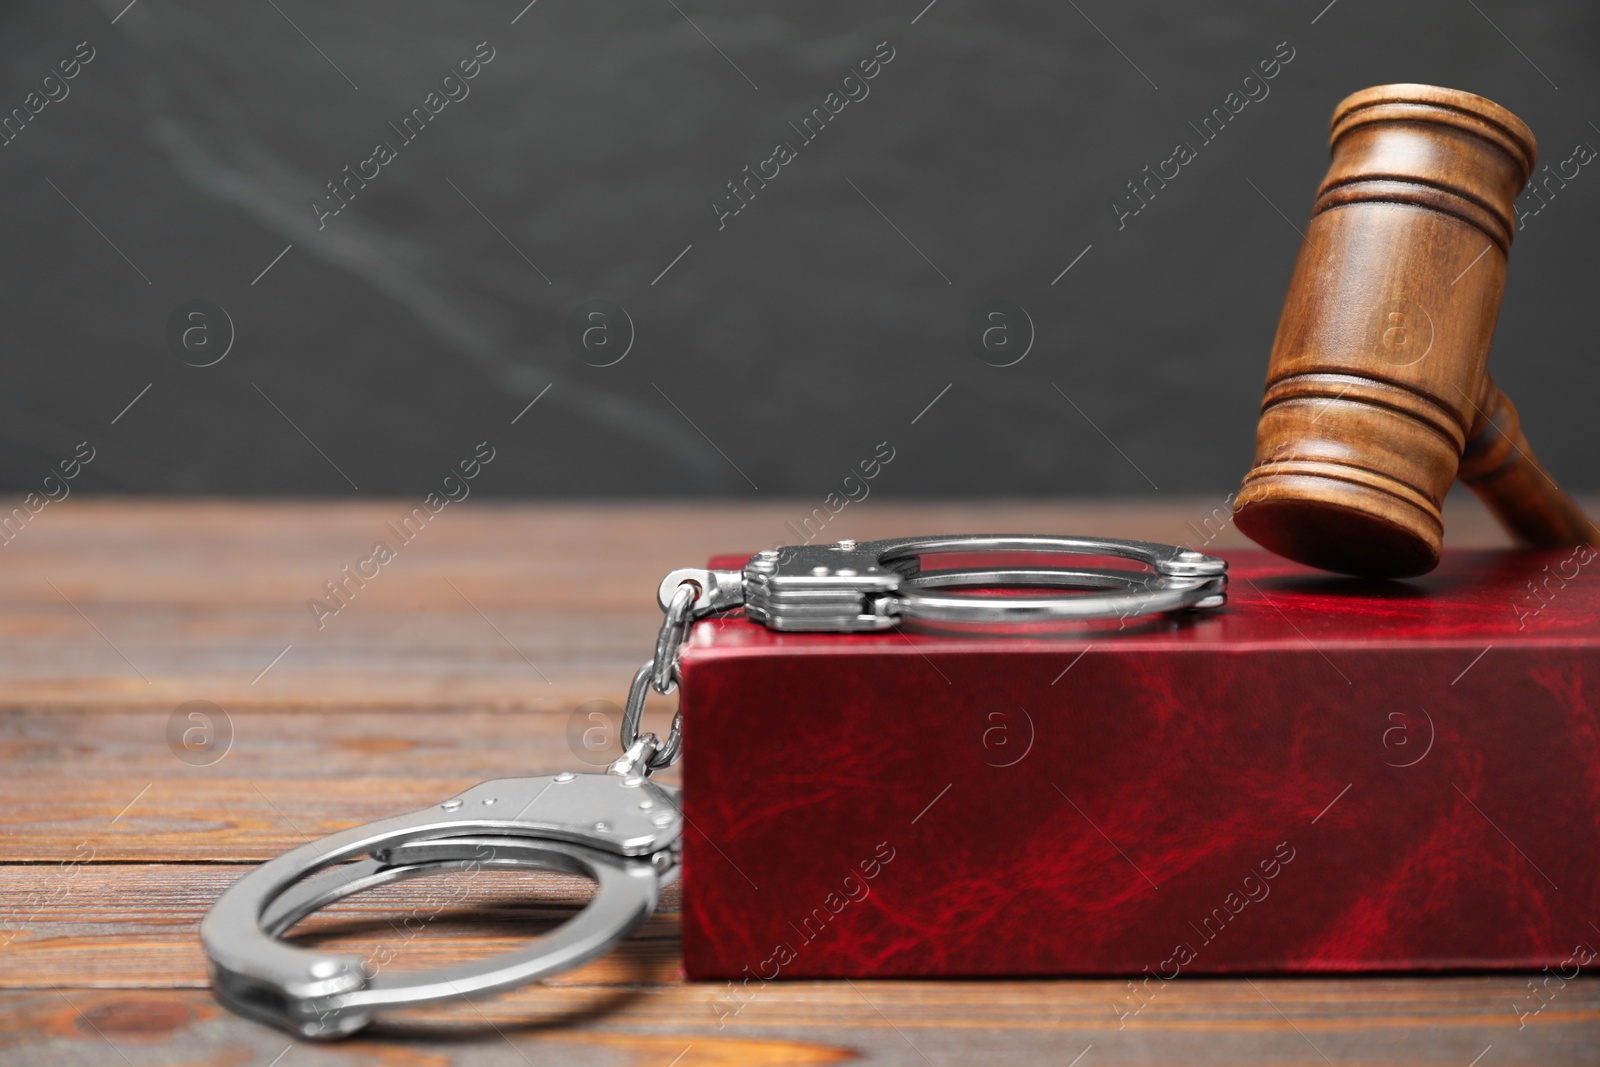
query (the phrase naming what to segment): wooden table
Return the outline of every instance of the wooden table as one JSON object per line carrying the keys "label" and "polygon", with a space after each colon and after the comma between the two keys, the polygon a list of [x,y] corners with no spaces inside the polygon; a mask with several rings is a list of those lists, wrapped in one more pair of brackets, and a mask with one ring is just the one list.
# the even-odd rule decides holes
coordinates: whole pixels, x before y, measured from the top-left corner
{"label": "wooden table", "polygon": [[[1121,981],[775,983],[718,1023],[723,986],[684,983],[679,972],[675,889],[660,913],[615,954],[549,983],[462,1005],[403,1013],[340,1045],[306,1045],[221,1010],[210,997],[195,926],[208,905],[245,867],[315,835],[426,804],[483,778],[569,769],[592,699],[619,701],[660,620],[651,595],[661,574],[714,553],[780,544],[810,507],[451,505],[404,547],[386,531],[411,505],[122,501],[75,498],[41,512],[0,553],[0,695],[0,1064],[405,1064],[823,1064],[855,1059],[884,1064],[1134,1063],[1481,1064],[1596,1062],[1600,1055],[1600,983],[1551,981],[1543,1011],[1519,1019],[1530,976],[1178,981],[1121,1026],[1112,1004],[1129,993]],[[388,943],[406,969],[508,947],[571,912],[581,888],[532,873],[495,878],[412,935],[391,920],[438,897],[433,879],[391,887],[321,918],[309,928],[322,942],[363,951]],[[844,536],[1003,529],[1096,533],[1194,543],[1221,499],[1154,504],[854,506],[834,522]],[[382,538],[399,551],[320,628],[306,603]],[[1499,543],[1499,535],[1468,499],[1447,515],[1452,544]],[[210,741],[189,714],[188,701],[213,702]],[[537,906],[518,903],[529,887],[560,895]],[[1228,529],[1212,545],[1240,543]]]}

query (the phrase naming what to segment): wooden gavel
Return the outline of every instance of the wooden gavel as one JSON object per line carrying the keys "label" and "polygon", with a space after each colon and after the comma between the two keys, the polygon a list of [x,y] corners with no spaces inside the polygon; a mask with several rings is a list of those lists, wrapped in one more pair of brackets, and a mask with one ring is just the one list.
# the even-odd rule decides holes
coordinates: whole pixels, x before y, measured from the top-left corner
{"label": "wooden gavel", "polygon": [[1512,403],[1494,384],[1486,368],[1515,226],[1514,200],[1534,169],[1537,150],[1531,130],[1508,110],[1471,93],[1417,84],[1372,87],[1344,99],[1334,111],[1330,141],[1333,162],[1320,188],[1301,247],[1272,350],[1253,465],[1235,499],[1235,522],[1254,541],[1286,557],[1327,570],[1373,577],[1406,577],[1428,572],[1438,564],[1443,538],[1441,503],[1455,477],[1467,484],[1518,540],[1534,546],[1600,543],[1600,531],[1531,454]]}

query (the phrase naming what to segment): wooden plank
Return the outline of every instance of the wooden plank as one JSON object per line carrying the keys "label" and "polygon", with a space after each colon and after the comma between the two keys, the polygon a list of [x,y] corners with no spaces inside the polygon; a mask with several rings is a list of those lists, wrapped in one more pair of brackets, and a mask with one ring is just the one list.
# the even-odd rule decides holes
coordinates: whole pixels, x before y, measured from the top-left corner
{"label": "wooden plank", "polygon": [[[209,981],[197,930],[202,917],[222,891],[249,868],[228,864],[92,864],[0,867],[0,988],[47,988],[51,985],[106,988],[206,987]],[[578,878],[533,871],[457,872],[381,887],[324,910],[297,927],[292,935],[298,943],[356,955],[378,969],[421,969],[510,951],[572,916],[592,895],[592,887]],[[679,975],[679,894],[671,885],[653,917],[612,954],[554,979],[554,984],[611,985],[667,982]]]}
{"label": "wooden plank", "polygon": [[[594,1062],[620,1042],[633,1055],[659,1051],[659,1042],[630,1043],[624,1034],[677,1035],[722,1062],[828,1062],[784,1057],[819,1055],[804,1035],[826,1031],[828,1048],[896,1058],[896,1027],[930,1055],[956,1049],[1018,1064],[1077,1040],[1100,1049],[1095,1062],[1133,1062],[1157,1052],[1178,1062],[1187,1041],[1222,1042],[1229,1054],[1218,1062],[1321,1062],[1314,1049],[1293,1047],[1296,1026],[1329,1058],[1386,1052],[1394,1041],[1415,1046],[1391,1062],[1466,1062],[1433,1055],[1440,1049],[1524,1046],[1524,1052],[1494,1062],[1568,1062],[1600,1036],[1600,980],[1551,981],[1535,1000],[1523,975],[1461,979],[1297,979],[1158,983],[1137,1014],[1118,1020],[1135,1000],[1128,983],[1114,981],[870,983],[683,984],[677,968],[677,895],[670,889],[659,916],[614,954],[543,986],[469,1005],[406,1013],[375,1031],[420,1053],[445,1033],[491,1041],[492,1025],[527,1036],[525,1052],[559,1050],[571,1034],[543,1035],[542,1027],[579,1021],[617,1038],[584,1037],[563,1062]],[[138,1040],[151,1040],[150,1019],[208,1020],[226,1031],[277,1036],[218,1016],[209,1002],[146,996],[107,1000],[82,991],[110,987],[138,990],[202,986],[206,979],[195,928],[206,907],[240,869],[232,865],[90,864],[66,873],[50,866],[10,867],[0,881],[0,989],[67,989],[71,1003],[106,1029],[125,1025]],[[566,914],[586,896],[567,879],[530,874],[511,886],[449,896],[467,907],[431,918],[419,936],[408,938],[388,924],[438,900],[420,881],[387,887],[323,916],[311,927],[327,944],[409,969],[506,949]],[[0,1034],[37,1035],[38,1014],[13,1015],[11,1008],[23,1002],[61,1022],[50,1002],[0,995]],[[210,1028],[171,1037],[167,1055],[198,1053],[216,1042]],[[556,903],[534,907],[519,902],[535,895]],[[92,1034],[76,1023],[78,1051]],[[894,1022],[886,1031],[877,1011]]]}
{"label": "wooden plank", "polygon": [[[228,710],[392,708],[450,705],[545,710],[595,697],[614,699],[647,653],[660,618],[652,596],[661,576],[675,567],[699,565],[712,554],[804,540],[801,523],[819,505],[800,501],[765,505],[454,505],[404,546],[388,530],[412,505],[402,501],[307,503],[116,500],[74,496],[48,510],[5,548],[8,564],[0,576],[0,707],[172,709],[190,699],[212,700]],[[847,508],[825,526],[826,538],[1010,529],[1073,532],[1222,545],[1244,543],[1227,522],[1225,497],[1165,502],[889,504],[874,499]],[[348,605],[319,628],[306,603],[366,555],[380,538],[395,542],[396,558],[349,595]],[[1504,543],[1504,537],[1472,501],[1448,507],[1449,544]]]}
{"label": "wooden plank", "polygon": [[[183,762],[168,741],[169,722],[176,720],[178,749],[191,722],[182,712],[127,710],[108,715],[94,710],[0,710],[0,783],[25,777],[64,779],[90,776],[111,768],[121,777],[189,781],[218,777],[348,778],[424,776],[482,778],[602,768],[616,756],[624,685],[608,700],[562,704],[549,710],[502,711],[447,705],[423,706],[401,712],[303,710],[291,716],[269,709],[223,711],[227,721],[210,724],[212,736],[193,739],[210,747],[188,753],[204,767]],[[645,729],[665,732],[676,706],[676,695],[652,699],[646,708]],[[224,729],[232,738],[225,748],[220,735]]]}
{"label": "wooden plank", "polygon": [[307,841],[347,827],[439,803],[481,780],[473,775],[452,778],[254,779],[194,776],[157,779],[90,776],[58,779],[31,777],[0,780],[0,863],[68,864],[88,852],[92,862],[165,861],[260,862]]}
{"label": "wooden plank", "polygon": [[1230,980],[1174,983],[1121,1030],[1110,1006],[1120,990],[1110,982],[773,983],[752,992],[737,1013],[726,989],[680,984],[643,989],[537,986],[464,1004],[394,1014],[354,1040],[328,1045],[297,1043],[273,1030],[233,1017],[200,991],[59,989],[0,993],[0,1063],[105,1064],[121,1056],[130,1064],[267,1064],[284,1054],[286,1066],[357,1063],[515,1065],[529,1063],[664,1064],[825,1064],[857,1059],[881,1064],[1067,1064],[1081,1054],[1083,1067],[1117,1064],[1395,1064],[1428,1065],[1592,1063],[1591,1059],[1600,1022],[1600,982],[1574,981],[1521,1029],[1509,1005],[1517,990],[1510,979],[1456,978],[1261,982]]}

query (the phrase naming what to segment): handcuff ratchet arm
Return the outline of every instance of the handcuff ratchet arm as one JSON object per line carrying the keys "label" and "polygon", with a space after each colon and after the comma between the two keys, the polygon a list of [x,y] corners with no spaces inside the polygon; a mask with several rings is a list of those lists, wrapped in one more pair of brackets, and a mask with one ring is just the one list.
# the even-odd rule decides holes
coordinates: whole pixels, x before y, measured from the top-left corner
{"label": "handcuff ratchet arm", "polygon": [[[439,805],[339,832],[299,847],[255,869],[229,888],[202,921],[201,934],[218,996],[238,1011],[307,1038],[341,1037],[365,1025],[373,1010],[510,988],[571,967],[606,951],[653,911],[659,888],[676,876],[681,817],[674,791],[640,776],[567,774],[486,781]],[[440,870],[508,866],[558,870],[584,875],[598,883],[598,893],[575,918],[519,951],[457,967],[391,976],[353,957],[308,951],[280,941],[279,935],[317,908],[369,887]]]}

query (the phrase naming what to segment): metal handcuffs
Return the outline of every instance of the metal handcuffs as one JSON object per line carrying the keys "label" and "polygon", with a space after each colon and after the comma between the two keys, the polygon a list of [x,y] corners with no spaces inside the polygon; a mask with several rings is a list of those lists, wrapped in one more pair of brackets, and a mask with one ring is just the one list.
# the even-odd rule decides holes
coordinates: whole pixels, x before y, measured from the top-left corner
{"label": "metal handcuffs", "polygon": [[[677,790],[651,781],[650,772],[672,764],[681,753],[681,725],[676,716],[667,739],[639,731],[648,691],[666,694],[678,685],[678,651],[695,619],[737,609],[775,631],[881,631],[904,621],[979,625],[1126,618],[1222,606],[1226,596],[1226,562],[1197,552],[1155,543],[1083,537],[958,536],[796,546],[759,552],[740,571],[688,569],[671,572],[657,591],[665,616],[654,656],[636,673],[621,726],[623,753],[605,772],[489,780],[435,806],[335,833],[290,851],[243,876],[217,900],[200,926],[215,994],[227,1007],[305,1038],[332,1039],[360,1030],[377,1010],[509,989],[583,963],[609,950],[654,911],[659,890],[677,877],[682,820]],[[574,918],[520,950],[469,964],[393,975],[348,956],[296,948],[279,939],[296,923],[327,905],[372,887],[431,873],[505,867],[550,870],[587,876],[599,890]],[[941,553],[1041,553],[1123,558],[1146,565],[1148,572],[1039,566],[921,571],[920,558]],[[1095,591],[1069,596],[975,595],[945,589],[1056,587]]]}

